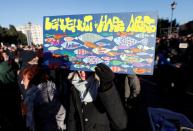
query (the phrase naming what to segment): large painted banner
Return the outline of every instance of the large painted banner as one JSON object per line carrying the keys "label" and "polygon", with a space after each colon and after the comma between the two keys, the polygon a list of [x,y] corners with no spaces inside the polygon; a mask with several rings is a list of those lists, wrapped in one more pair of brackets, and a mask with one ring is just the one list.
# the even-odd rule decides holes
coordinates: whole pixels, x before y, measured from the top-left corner
{"label": "large painted banner", "polygon": [[54,16],[44,16],[44,44],[45,64],[50,67],[59,66],[63,68],[68,68],[71,70],[75,70],[94,71],[96,64],[103,62],[109,66],[113,71],[117,73],[128,74],[137,74],[152,75],[154,66],[155,42],[157,26],[157,12],[145,12],[141,13],[133,12],[129,13],[115,13],[93,14],[74,15]]}

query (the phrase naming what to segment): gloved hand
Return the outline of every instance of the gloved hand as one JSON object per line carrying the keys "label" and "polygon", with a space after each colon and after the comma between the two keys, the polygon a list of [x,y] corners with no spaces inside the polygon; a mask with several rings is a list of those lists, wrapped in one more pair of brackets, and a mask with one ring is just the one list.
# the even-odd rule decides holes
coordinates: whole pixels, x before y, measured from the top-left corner
{"label": "gloved hand", "polygon": [[100,80],[101,85],[100,87],[102,91],[106,90],[106,89],[110,88],[111,84],[112,85],[114,77],[114,74],[110,68],[106,65],[102,63],[98,64],[97,63],[95,70],[95,71],[98,76]]}

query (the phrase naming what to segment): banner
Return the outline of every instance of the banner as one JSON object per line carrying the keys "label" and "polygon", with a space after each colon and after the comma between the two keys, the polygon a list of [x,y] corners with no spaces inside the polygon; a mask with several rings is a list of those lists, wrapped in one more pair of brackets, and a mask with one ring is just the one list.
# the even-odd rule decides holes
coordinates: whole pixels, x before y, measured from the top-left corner
{"label": "banner", "polygon": [[72,15],[56,16],[44,16],[44,44],[45,64],[51,67],[59,66],[62,68],[68,68],[71,70],[75,70],[94,71],[96,64],[100,63],[104,63],[110,67],[115,73],[130,74],[137,74],[152,75],[154,66],[155,42],[157,26],[157,12],[132,12],[130,13],[115,13],[93,14]]}

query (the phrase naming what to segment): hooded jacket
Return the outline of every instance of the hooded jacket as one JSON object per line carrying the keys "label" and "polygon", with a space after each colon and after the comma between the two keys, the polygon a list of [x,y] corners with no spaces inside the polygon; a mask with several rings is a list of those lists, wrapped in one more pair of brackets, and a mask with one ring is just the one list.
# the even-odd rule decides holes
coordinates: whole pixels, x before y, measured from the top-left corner
{"label": "hooded jacket", "polygon": [[0,82],[3,84],[7,84],[11,83],[16,82],[16,73],[14,69],[13,71],[12,64],[11,66],[8,62],[4,61],[0,63]]}

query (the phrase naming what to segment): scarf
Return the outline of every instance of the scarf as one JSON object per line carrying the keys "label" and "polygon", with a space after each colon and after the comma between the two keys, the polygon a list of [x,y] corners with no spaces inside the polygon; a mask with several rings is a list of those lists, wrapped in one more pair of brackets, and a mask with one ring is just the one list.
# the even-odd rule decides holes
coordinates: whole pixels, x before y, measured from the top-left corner
{"label": "scarf", "polygon": [[95,79],[94,75],[92,75],[88,78],[87,79],[87,80],[82,81],[79,77],[78,75],[74,75],[74,77],[72,79],[72,83],[77,90],[79,91],[81,102],[92,102],[96,99],[97,95],[98,88],[100,84],[98,80]]}

